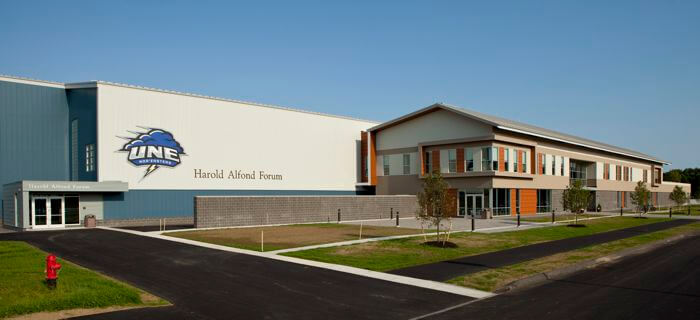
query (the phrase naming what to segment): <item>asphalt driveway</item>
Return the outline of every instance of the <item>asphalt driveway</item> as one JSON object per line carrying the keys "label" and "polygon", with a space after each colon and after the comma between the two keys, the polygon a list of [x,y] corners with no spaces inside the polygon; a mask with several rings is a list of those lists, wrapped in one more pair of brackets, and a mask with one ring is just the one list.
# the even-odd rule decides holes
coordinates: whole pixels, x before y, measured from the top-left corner
{"label": "asphalt driveway", "polygon": [[626,258],[616,263],[604,265],[581,272],[562,280],[552,280],[544,285],[525,290],[509,293],[473,303],[425,318],[430,319],[562,319],[700,319],[700,235],[639,255]]}
{"label": "asphalt driveway", "polygon": [[0,240],[22,240],[80,265],[129,283],[173,302],[173,307],[143,309],[100,315],[93,318],[115,318],[168,319],[184,318],[214,319],[406,319],[471,300],[466,297],[333,271],[247,255],[228,252],[114,231],[95,229],[84,230],[31,232],[0,234]]}

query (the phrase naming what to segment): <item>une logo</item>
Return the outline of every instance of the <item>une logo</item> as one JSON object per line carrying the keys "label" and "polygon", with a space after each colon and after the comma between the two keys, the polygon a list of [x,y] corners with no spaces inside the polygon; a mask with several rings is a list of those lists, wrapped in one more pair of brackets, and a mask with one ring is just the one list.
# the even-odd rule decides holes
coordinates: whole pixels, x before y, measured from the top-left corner
{"label": "une logo", "polygon": [[121,137],[130,141],[119,151],[128,152],[128,161],[137,166],[148,166],[142,179],[149,175],[161,166],[174,167],[181,163],[181,156],[185,154],[183,149],[170,132],[161,129],[153,128],[143,128],[149,130],[146,133],[130,132],[138,136],[131,138]]}

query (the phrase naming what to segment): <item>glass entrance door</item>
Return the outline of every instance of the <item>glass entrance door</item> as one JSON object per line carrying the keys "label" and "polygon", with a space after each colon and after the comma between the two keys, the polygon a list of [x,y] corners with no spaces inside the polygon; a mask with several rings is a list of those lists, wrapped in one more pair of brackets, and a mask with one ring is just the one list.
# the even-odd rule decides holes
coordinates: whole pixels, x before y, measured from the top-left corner
{"label": "glass entrance door", "polygon": [[458,214],[460,217],[469,216],[474,215],[472,214],[480,215],[483,209],[483,194],[471,194],[464,191],[459,191],[458,196]]}
{"label": "glass entrance door", "polygon": [[59,227],[64,226],[64,210],[63,197],[34,197],[32,209],[33,223],[34,228]]}
{"label": "glass entrance door", "polygon": [[483,195],[479,195],[471,194],[467,196],[467,215],[471,216],[474,215],[480,215],[482,211],[483,207]]}

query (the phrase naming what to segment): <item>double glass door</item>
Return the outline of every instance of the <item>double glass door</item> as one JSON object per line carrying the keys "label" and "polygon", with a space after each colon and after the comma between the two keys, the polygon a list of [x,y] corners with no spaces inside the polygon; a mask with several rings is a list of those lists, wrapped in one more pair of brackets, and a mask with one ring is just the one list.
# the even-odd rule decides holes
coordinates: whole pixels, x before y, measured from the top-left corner
{"label": "double glass door", "polygon": [[480,215],[483,209],[483,194],[471,194],[464,191],[459,191],[458,202],[458,215],[463,217],[465,216]]}
{"label": "double glass door", "polygon": [[32,224],[34,228],[57,227],[61,227],[65,225],[64,216],[64,197],[35,197],[31,200],[33,201],[32,212]]}

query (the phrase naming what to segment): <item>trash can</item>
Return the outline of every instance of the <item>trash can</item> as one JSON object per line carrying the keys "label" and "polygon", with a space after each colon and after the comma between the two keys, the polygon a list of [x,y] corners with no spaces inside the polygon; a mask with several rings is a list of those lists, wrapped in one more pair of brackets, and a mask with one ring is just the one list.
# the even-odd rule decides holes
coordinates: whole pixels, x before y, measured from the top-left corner
{"label": "trash can", "polygon": [[84,218],[84,227],[88,228],[92,228],[96,227],[96,219],[95,215],[86,215]]}

